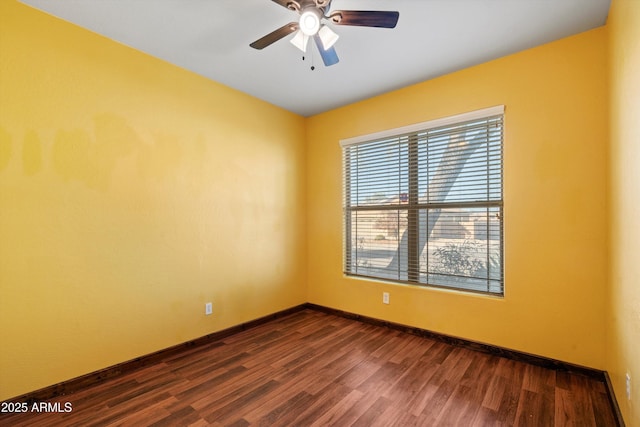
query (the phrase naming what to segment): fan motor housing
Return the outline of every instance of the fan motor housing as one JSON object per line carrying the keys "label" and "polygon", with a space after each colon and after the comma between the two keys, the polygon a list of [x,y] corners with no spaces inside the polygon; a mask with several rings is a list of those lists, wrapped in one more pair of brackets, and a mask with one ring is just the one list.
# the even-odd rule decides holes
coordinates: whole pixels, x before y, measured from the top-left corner
{"label": "fan motor housing", "polygon": [[287,8],[291,10],[295,11],[301,14],[308,9],[312,8],[318,10],[322,16],[324,16],[326,8],[332,0],[293,0],[287,3]]}

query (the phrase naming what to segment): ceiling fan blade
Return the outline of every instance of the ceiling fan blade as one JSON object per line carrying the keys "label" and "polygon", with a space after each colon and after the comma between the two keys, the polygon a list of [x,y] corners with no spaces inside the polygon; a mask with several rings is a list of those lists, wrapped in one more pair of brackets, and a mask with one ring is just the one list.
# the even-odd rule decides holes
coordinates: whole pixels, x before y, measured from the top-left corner
{"label": "ceiling fan blade", "polygon": [[294,32],[298,29],[299,24],[296,22],[291,22],[281,27],[257,40],[250,44],[250,46],[256,49],[262,49],[268,46],[286,36]]}
{"label": "ceiling fan blade", "polygon": [[318,34],[313,37],[317,46],[325,66],[330,66],[335,64],[339,62],[337,54],[333,46],[325,50],[322,44],[322,42]]}
{"label": "ceiling fan blade", "polygon": [[396,26],[399,16],[399,12],[395,11],[334,11],[329,15],[329,19],[334,23],[340,25],[360,26],[386,28],[393,28]]}
{"label": "ceiling fan blade", "polygon": [[289,5],[293,3],[291,0],[271,0],[274,2],[286,8],[290,9]]}

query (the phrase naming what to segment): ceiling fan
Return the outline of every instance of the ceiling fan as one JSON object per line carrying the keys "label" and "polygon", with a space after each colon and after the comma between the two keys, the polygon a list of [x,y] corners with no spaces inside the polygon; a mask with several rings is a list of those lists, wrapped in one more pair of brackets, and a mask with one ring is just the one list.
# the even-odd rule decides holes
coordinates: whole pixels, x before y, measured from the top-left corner
{"label": "ceiling fan", "polygon": [[290,22],[250,44],[255,49],[262,49],[292,33],[297,32],[290,42],[306,53],[308,39],[313,38],[325,65],[328,66],[336,64],[339,60],[335,50],[333,46],[339,37],[330,27],[322,23],[323,19],[338,25],[360,26],[384,28],[395,28],[399,17],[398,11],[373,11],[339,10],[330,12],[331,0],[271,0],[274,2],[290,10],[295,11],[300,15],[298,22]]}

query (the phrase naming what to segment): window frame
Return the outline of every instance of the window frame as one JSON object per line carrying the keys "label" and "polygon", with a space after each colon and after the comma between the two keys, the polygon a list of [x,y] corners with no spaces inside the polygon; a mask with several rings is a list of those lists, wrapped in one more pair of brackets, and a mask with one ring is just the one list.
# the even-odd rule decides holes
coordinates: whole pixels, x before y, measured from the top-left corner
{"label": "window frame", "polygon": [[[380,280],[388,282],[426,287],[442,288],[459,291],[477,293],[493,296],[504,297],[504,178],[504,115],[505,109],[504,105],[492,107],[402,127],[341,140],[343,167],[343,272],[347,277]],[[499,200],[492,200],[487,192],[487,200],[464,201],[460,202],[422,203],[416,198],[419,197],[417,171],[420,167],[421,160],[407,160],[407,165],[409,178],[408,205],[402,206],[400,199],[397,205],[373,205],[369,207],[353,207],[350,203],[352,191],[350,176],[351,161],[349,148],[355,145],[379,142],[385,139],[398,139],[397,145],[401,145],[401,138],[424,133],[437,128],[461,126],[469,122],[493,119],[491,118],[500,117],[499,150]],[[419,229],[417,220],[421,208],[428,212],[437,205],[440,209],[457,208],[482,208],[487,210],[487,265],[487,290],[482,290],[460,285],[462,278],[458,285],[429,283],[430,273],[429,269],[431,264],[427,261],[426,281],[420,281],[421,272],[419,267],[421,254],[416,241]],[[352,211],[389,210],[389,212],[404,210],[407,214],[407,262],[406,280],[402,280],[399,272],[397,279],[357,273],[353,269],[351,253],[354,249],[352,239]],[[499,224],[499,291],[490,290],[489,282],[493,282],[489,270],[489,209],[498,209],[497,217]],[[407,143],[407,150],[415,150],[406,157],[417,156],[417,149],[411,148],[411,143]],[[427,258],[429,247],[429,242],[433,233],[432,228],[426,237]],[[401,250],[399,240],[397,252],[398,258]],[[463,171],[469,166],[464,165]],[[427,138],[427,148],[430,143]]]}

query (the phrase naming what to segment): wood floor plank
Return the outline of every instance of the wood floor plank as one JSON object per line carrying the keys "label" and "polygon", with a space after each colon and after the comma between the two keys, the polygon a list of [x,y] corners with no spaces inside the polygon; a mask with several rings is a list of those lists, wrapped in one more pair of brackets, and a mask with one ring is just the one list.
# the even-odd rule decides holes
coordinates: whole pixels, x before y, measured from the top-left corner
{"label": "wood floor plank", "polygon": [[612,426],[616,426],[617,424],[612,411],[608,396],[603,392],[596,392],[592,394],[592,399],[595,425],[601,427]]}
{"label": "wood floor plank", "polygon": [[467,426],[471,425],[481,407],[480,401],[473,399],[474,390],[470,387],[459,384],[455,387],[454,391],[437,418],[436,423],[438,425]]}
{"label": "wood floor plank", "polygon": [[330,408],[310,425],[313,427],[320,427],[330,425],[336,425],[338,419],[340,419],[354,405],[363,398],[363,393],[353,388],[350,393]]}
{"label": "wood floor plank", "polygon": [[522,388],[516,415],[516,426],[529,426],[533,427],[538,426],[554,425],[555,421],[555,401],[550,403],[550,399],[542,393],[536,393]]}
{"label": "wood floor plank", "polygon": [[500,420],[499,414],[495,411],[481,405],[474,419],[469,426],[474,427],[505,427],[510,425],[505,423]]}
{"label": "wood floor plank", "polygon": [[201,413],[205,418],[211,413],[223,406],[247,393],[251,392],[254,388],[269,381],[269,375],[270,370],[268,365],[264,365],[252,370],[247,370],[241,374],[235,377],[233,381],[222,384],[214,389],[210,389],[198,399],[193,401],[191,405]]}
{"label": "wood floor plank", "polygon": [[250,405],[260,399],[271,391],[276,390],[279,386],[278,382],[271,380],[256,387],[252,387],[245,392],[240,394],[234,399],[213,411],[208,413],[205,419],[210,422],[217,421],[223,422],[235,416],[238,412],[242,413],[246,412]]}
{"label": "wood floor plank", "polygon": [[313,402],[314,396],[302,390],[290,399],[281,403],[273,409],[260,418],[256,425],[268,427],[273,426],[284,426],[295,425],[294,420],[307,406]]}
{"label": "wood floor plank", "polygon": [[496,374],[502,377],[506,380],[504,384],[504,389],[502,394],[502,398],[498,407],[497,411],[500,417],[500,422],[510,425],[515,425],[520,396],[522,391],[522,383],[526,364],[520,362],[507,359],[501,359],[496,369]]}
{"label": "wood floor plank", "polygon": [[312,400],[307,406],[293,421],[293,425],[307,426],[311,424],[334,406],[344,399],[352,390],[348,388],[337,384],[333,384],[326,387],[325,389],[314,395]]}
{"label": "wood floor plank", "polygon": [[[391,402],[383,396],[377,398],[372,406],[357,419],[355,421],[352,425],[355,427],[369,427],[379,425],[383,425],[389,422],[389,419],[385,420],[382,415],[387,409],[391,407]],[[393,419],[393,414],[390,418]]]}
{"label": "wood floor plank", "polygon": [[455,391],[456,385],[446,380],[445,380],[435,384],[428,384],[425,390],[429,398],[424,410],[423,411],[423,415],[425,415],[426,425],[437,425],[437,421],[440,417],[449,400]]}
{"label": "wood floor plank", "polygon": [[439,340],[420,336],[311,309],[305,309],[217,340],[169,354],[157,362],[54,399],[48,403],[72,402],[73,412],[0,414],[0,426],[53,426],[231,426],[403,426],[616,426],[616,421],[603,383],[593,378],[533,365],[452,345]]}
{"label": "wood floor plank", "polygon": [[368,392],[363,394],[362,394],[361,398],[352,405],[348,410],[344,412],[342,416],[337,419],[333,425],[338,426],[350,426],[354,424],[361,416],[367,412],[376,401],[379,396],[374,392]]}
{"label": "wood floor plank", "polygon": [[[427,405],[429,405],[433,395],[427,391],[427,385],[432,384],[431,380],[439,368],[439,365],[432,364],[422,361],[416,366],[421,369],[418,375],[418,380],[422,382],[422,386],[414,395],[407,404],[400,406],[406,408],[406,412],[407,412],[418,418],[425,412]],[[432,391],[437,392],[437,388],[432,386]]]}

